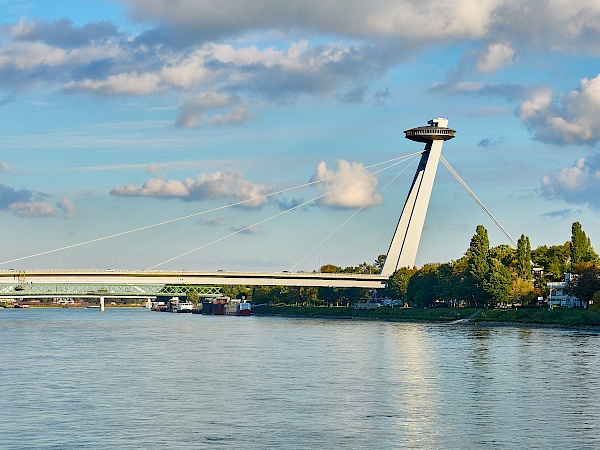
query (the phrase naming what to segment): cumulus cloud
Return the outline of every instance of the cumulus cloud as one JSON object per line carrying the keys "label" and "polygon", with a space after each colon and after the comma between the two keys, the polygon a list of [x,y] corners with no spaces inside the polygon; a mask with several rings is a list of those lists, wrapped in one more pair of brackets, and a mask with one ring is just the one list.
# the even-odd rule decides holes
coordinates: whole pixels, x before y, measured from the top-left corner
{"label": "cumulus cloud", "polygon": [[23,218],[34,218],[53,217],[57,215],[57,213],[50,203],[39,201],[37,202],[18,202],[10,204],[8,208],[16,215]]}
{"label": "cumulus cloud", "polygon": [[[186,100],[182,106],[181,111],[176,121],[176,125],[180,127],[193,128],[208,124],[212,125],[241,124],[251,120],[255,120],[255,116],[242,106],[235,106],[241,102],[239,98],[216,92],[203,92]],[[209,111],[228,109],[234,108],[223,114],[216,114],[209,117]]]}
{"label": "cumulus cloud", "polygon": [[[74,214],[80,211],[70,200],[65,199],[55,204],[58,210],[51,204],[44,200],[51,196],[40,192],[36,192],[26,189],[17,189],[0,183],[0,211],[7,211],[12,213],[21,218],[33,218],[54,217],[59,216],[59,210],[65,217],[69,218]],[[0,172],[2,168],[9,169],[4,163],[0,163]]]}
{"label": "cumulus cloud", "polygon": [[230,111],[225,114],[216,114],[208,119],[207,122],[212,125],[224,125],[231,124],[238,125],[252,120],[256,120],[256,116],[249,111],[245,108],[241,107],[238,107]]}
{"label": "cumulus cloud", "polygon": [[64,199],[57,203],[56,204],[56,205],[66,218],[72,218],[72,217],[80,212],[80,209],[76,206],[75,206],[71,200],[67,199]]}
{"label": "cumulus cloud", "polygon": [[600,192],[600,154],[596,154],[588,158],[580,158],[570,167],[561,169],[558,173],[545,176],[542,180],[540,194],[544,197],[550,200],[562,200],[568,203],[586,205],[593,209],[600,210],[600,197],[597,192]]}
{"label": "cumulus cloud", "polygon": [[12,34],[16,40],[23,41],[41,41],[51,45],[54,45],[66,48],[71,48],[85,46],[98,41],[105,41],[120,36],[121,34],[115,25],[107,21],[86,24],[80,27],[74,27],[72,21],[67,18],[62,18],[54,22],[47,22],[39,20],[35,20],[29,21],[23,18],[12,28]]}
{"label": "cumulus cloud", "polygon": [[501,68],[511,64],[516,51],[511,46],[504,44],[490,44],[487,49],[486,52],[482,55],[477,64],[477,69],[484,74],[489,74]]}
{"label": "cumulus cloud", "polygon": [[155,178],[148,180],[140,188],[131,184],[113,188],[110,194],[117,196],[140,196],[164,198],[177,198],[189,201],[218,200],[230,200],[234,202],[245,202],[238,206],[250,208],[260,207],[267,203],[267,199],[263,197],[267,192],[268,186],[264,184],[255,183],[244,179],[243,173],[237,171],[217,172],[210,174],[200,174],[195,179],[187,178],[183,181],[177,180],[166,180]]}
{"label": "cumulus cloud", "polygon": [[[68,18],[52,21],[24,19],[2,27],[3,39],[0,48],[0,89],[17,90],[41,86],[102,96],[134,96],[181,95],[180,109],[174,123],[180,127],[240,125],[256,118],[252,112],[263,101],[291,102],[303,95],[325,97],[350,103],[358,103],[370,99],[380,103],[390,96],[385,86],[376,92],[370,90],[373,79],[384,76],[391,66],[427,47],[472,43],[467,65],[459,76],[436,86],[437,92],[498,96],[508,99],[523,99],[524,91],[519,86],[494,85],[471,78],[473,74],[486,75],[511,64],[517,53],[555,51],[600,53],[600,4],[594,0],[563,2],[496,0],[482,1],[404,0],[332,0],[325,2],[314,0],[262,0],[259,7],[251,0],[230,0],[226,5],[216,0],[179,0],[175,8],[170,0],[119,0],[127,5],[132,18],[140,23],[141,33],[137,35],[120,30],[115,24],[104,21],[75,26]],[[577,121],[559,115],[551,126],[565,135],[580,136],[582,132]],[[250,32],[264,42],[277,33],[277,44],[262,47],[246,44]],[[297,40],[298,31],[313,31],[314,41]],[[225,104],[207,102],[207,95],[223,96]],[[584,100],[570,99],[572,105]],[[590,87],[580,93],[590,94]]]}
{"label": "cumulus cloud", "polygon": [[8,164],[4,162],[0,161],[0,172],[9,172],[10,169]]}
{"label": "cumulus cloud", "polygon": [[208,0],[200,2],[193,0],[179,0],[177,9],[167,0],[123,0],[130,8],[133,19],[142,22],[159,23],[170,29],[179,29],[180,33],[195,36],[199,39],[211,39],[242,34],[250,30],[275,28],[288,29],[295,27],[307,28],[330,34],[377,38],[404,37],[416,38],[433,36],[438,39],[461,36],[466,37],[480,37],[492,21],[495,8],[499,2],[494,0],[485,2],[467,1],[449,3],[438,0],[426,0],[416,3],[405,0],[374,0],[367,2],[356,0],[332,0],[325,2],[315,1],[289,0],[283,3],[277,0],[264,0],[258,8],[256,3],[248,0],[235,0],[228,2],[226,7],[218,0]]}
{"label": "cumulus cloud", "polygon": [[548,143],[561,144],[595,144],[600,138],[600,116],[598,112],[600,108],[600,74],[593,79],[583,78],[578,89],[572,90],[565,95],[556,96],[549,88],[541,89],[530,98],[521,104],[516,113],[534,135],[535,139]]}
{"label": "cumulus cloud", "polygon": [[152,73],[137,74],[139,73],[122,73],[120,74],[112,75],[103,80],[97,80],[87,79],[77,82],[69,82],[62,87],[66,91],[85,91],[109,95],[124,95],[143,96],[158,93],[160,90],[160,77]]}
{"label": "cumulus cloud", "polygon": [[133,19],[141,23],[158,24],[158,28],[148,33],[148,42],[155,42],[167,35],[179,37],[175,42],[180,45],[182,41],[205,41],[228,37],[236,37],[258,30],[279,30],[284,33],[299,29],[308,29],[324,35],[394,42],[396,47],[412,47],[434,43],[479,40],[500,44],[506,48],[492,48],[487,63],[482,63],[483,70],[509,61],[508,50],[513,40],[534,49],[544,46],[559,50],[574,49],[598,52],[600,21],[600,6],[596,0],[579,0],[556,2],[537,0],[518,2],[511,0],[461,0],[450,2],[439,0],[423,0],[416,2],[409,0],[330,0],[326,2],[314,0],[262,0],[259,7],[252,0],[230,0],[225,7],[220,0],[179,0],[175,9],[169,0],[120,0],[128,5]]}
{"label": "cumulus cloud", "polygon": [[316,167],[315,174],[311,177],[310,181],[315,181],[324,180],[316,185],[318,190],[329,194],[318,200],[318,204],[322,206],[336,208],[358,208],[364,205],[369,206],[374,206],[380,204],[382,199],[381,194],[375,194],[375,189],[377,185],[378,181],[374,176],[369,176],[369,172],[364,168],[363,164],[355,162],[350,162],[343,160],[336,160],[336,169],[328,169],[325,162],[321,161]]}
{"label": "cumulus cloud", "polygon": [[0,184],[0,209],[7,209],[11,204],[21,202],[29,202],[36,198],[36,194],[32,191],[25,189],[16,190],[15,188],[2,184]]}

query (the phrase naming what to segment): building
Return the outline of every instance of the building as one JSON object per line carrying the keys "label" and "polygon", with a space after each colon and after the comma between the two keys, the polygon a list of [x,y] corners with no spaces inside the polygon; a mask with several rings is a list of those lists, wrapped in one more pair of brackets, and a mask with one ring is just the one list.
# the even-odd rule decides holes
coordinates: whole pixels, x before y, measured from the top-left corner
{"label": "building", "polygon": [[548,282],[547,287],[549,291],[547,302],[549,308],[559,307],[568,308],[586,307],[586,304],[574,296],[569,293],[569,284],[573,276],[571,273],[566,273],[564,281],[558,282]]}

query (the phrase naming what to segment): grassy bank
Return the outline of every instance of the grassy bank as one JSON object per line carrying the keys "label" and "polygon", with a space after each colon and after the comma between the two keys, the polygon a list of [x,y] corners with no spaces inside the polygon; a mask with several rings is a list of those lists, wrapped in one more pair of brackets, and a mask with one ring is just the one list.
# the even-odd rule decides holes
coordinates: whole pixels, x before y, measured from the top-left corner
{"label": "grassy bank", "polygon": [[600,327],[600,313],[577,309],[560,309],[550,310],[538,308],[500,309],[449,309],[445,308],[433,309],[405,308],[381,308],[374,310],[356,310],[352,308],[304,307],[283,306],[273,307],[265,306],[254,309],[254,313],[258,315],[316,318],[354,318],[358,319],[415,322],[450,322],[461,319],[468,319],[474,323],[488,323],[523,324],[553,326],[569,328],[590,327]]}

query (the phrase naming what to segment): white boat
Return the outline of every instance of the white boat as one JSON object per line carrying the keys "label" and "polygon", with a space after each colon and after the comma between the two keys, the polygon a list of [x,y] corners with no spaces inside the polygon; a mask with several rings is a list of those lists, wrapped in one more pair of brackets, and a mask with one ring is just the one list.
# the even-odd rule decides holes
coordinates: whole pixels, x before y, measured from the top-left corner
{"label": "white boat", "polygon": [[179,302],[177,305],[177,313],[190,313],[193,311],[194,307],[193,303],[189,302]]}

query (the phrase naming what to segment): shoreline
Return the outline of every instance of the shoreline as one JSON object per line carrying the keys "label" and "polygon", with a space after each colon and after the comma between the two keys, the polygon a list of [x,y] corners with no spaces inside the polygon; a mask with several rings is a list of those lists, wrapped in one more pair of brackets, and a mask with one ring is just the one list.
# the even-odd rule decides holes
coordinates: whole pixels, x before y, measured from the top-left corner
{"label": "shoreline", "polygon": [[580,331],[600,331],[600,313],[584,310],[567,309],[550,311],[538,308],[502,309],[467,309],[459,308],[455,309],[443,308],[424,309],[408,308],[381,308],[374,310],[360,311],[352,308],[272,306],[254,310],[254,314],[258,316],[274,316],[321,319],[354,320],[393,322],[443,324],[457,326],[470,326],[493,327],[511,326],[529,328],[549,328]]}

